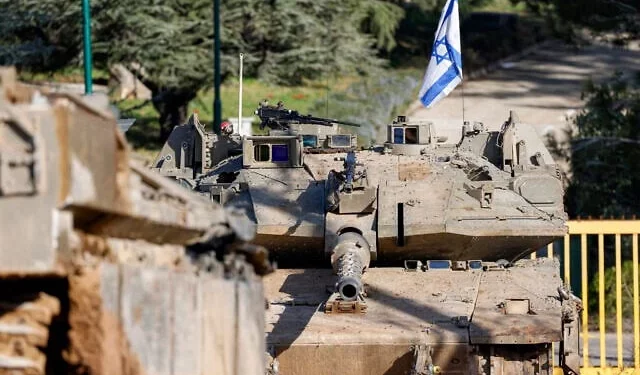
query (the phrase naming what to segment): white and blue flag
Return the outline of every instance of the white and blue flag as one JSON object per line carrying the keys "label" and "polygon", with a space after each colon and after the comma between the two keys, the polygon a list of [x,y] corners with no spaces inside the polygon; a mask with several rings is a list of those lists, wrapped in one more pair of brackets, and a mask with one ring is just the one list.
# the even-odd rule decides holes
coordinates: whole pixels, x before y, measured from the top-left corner
{"label": "white and blue flag", "polygon": [[460,34],[458,0],[448,0],[443,10],[435,36],[431,57],[429,64],[426,71],[423,84],[419,94],[420,101],[428,108],[449,94],[462,80],[462,68]]}

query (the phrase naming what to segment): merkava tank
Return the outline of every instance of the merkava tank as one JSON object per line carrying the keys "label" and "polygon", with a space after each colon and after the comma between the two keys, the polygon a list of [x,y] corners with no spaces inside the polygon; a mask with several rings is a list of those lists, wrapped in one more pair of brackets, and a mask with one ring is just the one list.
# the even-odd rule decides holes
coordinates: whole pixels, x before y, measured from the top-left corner
{"label": "merkava tank", "polygon": [[57,374],[148,374],[239,375],[264,373],[264,299],[261,276],[270,269],[265,249],[247,242],[253,234],[244,219],[152,172],[131,158],[123,133],[119,132],[105,96],[80,97],[18,83],[14,69],[0,69],[0,374],[23,375]]}
{"label": "merkava tank", "polygon": [[490,131],[481,123],[464,123],[460,142],[453,144],[437,134],[435,123],[399,116],[388,126],[385,144],[358,150],[356,135],[342,133],[337,120],[302,115],[279,106],[261,105],[256,112],[269,135],[209,134],[193,115],[187,125],[176,127],[152,166],[162,174],[177,179],[215,201],[246,211],[256,229],[256,243],[269,247],[280,269],[266,279],[265,286],[269,304],[266,327],[270,374],[553,374],[553,343],[558,342],[559,354],[556,364],[568,374],[580,372],[577,342],[579,301],[562,285],[557,259],[529,259],[528,255],[567,233],[561,178],[557,166],[534,131],[511,114],[499,131]]}

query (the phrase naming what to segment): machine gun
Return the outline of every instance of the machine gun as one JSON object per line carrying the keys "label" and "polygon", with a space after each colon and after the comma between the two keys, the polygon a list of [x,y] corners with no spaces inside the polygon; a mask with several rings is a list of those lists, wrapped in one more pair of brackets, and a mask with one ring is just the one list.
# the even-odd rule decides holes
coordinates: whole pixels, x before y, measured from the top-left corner
{"label": "machine gun", "polygon": [[345,158],[335,158],[343,161],[343,170],[339,171],[331,170],[327,178],[326,190],[327,198],[327,211],[333,211],[339,207],[340,197],[341,194],[352,194],[356,190],[366,190],[368,186],[366,179],[366,170],[356,170],[356,166],[363,166],[363,164],[357,162],[355,151],[348,151]]}
{"label": "machine gun", "polygon": [[353,190],[354,179],[356,178],[356,164],[357,166],[355,152],[351,151],[347,153],[347,155],[344,161],[344,176],[345,174],[344,191],[347,193],[351,193]]}
{"label": "machine gun", "polygon": [[310,124],[324,126],[331,126],[334,124],[338,124],[357,127],[360,127],[361,125],[354,123],[332,119],[310,116],[312,115],[301,115],[298,111],[286,109],[280,101],[277,106],[270,106],[262,102],[255,113],[261,120],[260,129],[267,127],[274,130],[285,130],[289,129],[289,125],[294,123],[301,124]]}

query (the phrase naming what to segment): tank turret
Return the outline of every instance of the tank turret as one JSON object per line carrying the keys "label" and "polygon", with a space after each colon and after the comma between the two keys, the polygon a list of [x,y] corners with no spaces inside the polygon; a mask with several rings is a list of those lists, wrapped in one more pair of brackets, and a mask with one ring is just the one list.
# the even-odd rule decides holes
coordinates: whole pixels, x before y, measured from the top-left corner
{"label": "tank turret", "polygon": [[[536,133],[513,114],[495,131],[479,122],[461,124],[462,138],[455,144],[438,135],[436,122],[399,116],[387,128],[387,138],[383,145],[358,150],[356,137],[339,128],[339,121],[300,115],[281,106],[258,108],[257,113],[270,134],[242,138],[242,155],[230,156],[194,179],[194,189],[235,209],[244,210],[256,228],[255,243],[269,248],[280,269],[266,284],[273,312],[267,325],[268,339],[283,372],[314,372],[295,358],[316,358],[339,367],[341,372],[374,374],[393,373],[440,366],[443,372],[458,374],[492,360],[496,349],[503,363],[517,363],[528,371],[549,374],[550,342],[563,341],[562,299],[551,301],[545,296],[556,295],[559,282],[557,263],[525,260],[528,255],[566,234],[562,179],[555,163]],[[348,365],[363,350],[382,362],[362,367]],[[517,285],[539,285],[541,279],[553,281],[532,292]],[[527,334],[507,334],[515,326]],[[360,324],[365,328],[356,334],[352,328]],[[406,355],[407,363],[393,362]],[[528,359],[516,359],[525,351]],[[216,143],[205,146],[215,151]]]}

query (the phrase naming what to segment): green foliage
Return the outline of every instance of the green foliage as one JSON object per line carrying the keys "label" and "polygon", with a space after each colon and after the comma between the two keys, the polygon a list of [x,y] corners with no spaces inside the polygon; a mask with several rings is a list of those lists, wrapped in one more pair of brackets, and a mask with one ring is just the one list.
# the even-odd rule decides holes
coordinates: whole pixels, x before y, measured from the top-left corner
{"label": "green foliage", "polygon": [[635,167],[640,159],[640,77],[633,79],[618,73],[609,81],[599,84],[588,82],[583,95],[586,100],[586,106],[576,119],[576,132],[572,136],[571,153],[570,157],[572,173],[566,199],[567,209],[571,216],[608,216],[618,217],[640,215],[640,171]]}
{"label": "green foliage", "polygon": [[514,3],[509,0],[492,0],[494,1],[489,1],[474,8],[478,11],[493,12],[498,12],[515,13],[524,15],[526,12],[526,4],[522,3]]}
{"label": "green foliage", "polygon": [[[415,0],[411,1],[401,0],[389,0],[389,2],[413,9],[417,8],[427,12],[435,13],[439,16],[447,0]],[[473,10],[477,10],[495,3],[498,3],[504,0],[464,0],[462,1],[458,1],[459,9],[463,14]]]}
{"label": "green foliage", "polygon": [[[569,132],[570,144],[552,144],[552,150],[562,158],[566,158],[570,163],[569,185],[565,197],[566,208],[570,217],[607,217],[622,218],[640,214],[640,171],[636,168],[640,155],[640,77],[627,76],[617,73],[603,83],[587,82],[583,92],[585,107],[576,117],[574,129]],[[607,320],[615,317],[616,296],[615,291],[615,268],[611,267],[613,263],[613,238],[605,238],[605,280],[605,307]],[[622,268],[623,316],[628,318],[632,305],[631,295],[632,285],[632,261],[624,261]],[[590,262],[589,276],[595,274],[591,281],[589,291],[589,307],[592,317],[597,317],[598,312],[599,276],[593,268],[597,262]],[[629,238],[622,237],[622,258],[628,260]],[[593,243],[589,248],[589,259],[598,259],[597,248]]]}
{"label": "green foliage", "polygon": [[106,16],[97,23],[111,25],[110,29],[96,34],[95,50],[104,53],[107,63],[123,63],[136,72],[155,92],[165,89],[196,91],[212,81],[212,50],[213,46],[212,11],[211,0],[139,0],[132,2],[117,0],[110,2],[111,6]]}
{"label": "green foliage", "polygon": [[[335,76],[358,75],[374,72],[383,65],[383,60],[377,57],[378,48],[390,50],[394,45],[394,32],[403,14],[400,6],[381,0],[322,0],[226,0],[221,3],[222,73],[224,77],[236,74],[239,52],[245,53],[246,76],[289,85],[300,85],[306,80],[325,77],[330,73]],[[153,103],[160,114],[161,138],[166,137],[171,127],[184,121],[188,104],[200,90],[211,86],[213,69],[213,17],[211,0],[93,0],[92,5],[92,25],[95,66],[106,68],[115,63],[123,64],[136,74],[153,92]],[[77,63],[82,43],[79,30],[81,17],[80,2],[75,0],[0,0],[3,11],[0,22],[0,55],[0,63],[13,64],[36,71],[51,71]]]}
{"label": "green foliage", "polygon": [[81,1],[42,2],[35,0],[0,0],[0,55],[0,65],[37,66],[52,70],[61,68],[72,62],[82,48],[79,16],[81,5]]}
{"label": "green foliage", "polygon": [[376,47],[390,52],[396,45],[395,34],[401,20],[405,15],[404,10],[398,6],[386,1],[375,0],[373,1],[361,1],[361,6],[358,7],[358,14],[364,29],[373,35],[376,39]]}
{"label": "green foliage", "polygon": [[[394,33],[404,14],[401,7],[385,0],[329,0],[320,2],[311,0],[225,0],[221,6],[221,26],[223,46],[222,67],[224,76],[237,74],[237,53],[244,52],[247,75],[281,83],[299,84],[305,79],[315,79],[329,72],[338,75],[369,72],[383,62],[376,57],[377,49],[390,50],[395,46]],[[212,4],[210,0],[142,0],[133,2],[121,0],[93,0],[92,5],[92,27],[96,64],[104,66],[116,62],[126,64],[154,86],[176,89],[199,89],[212,82]],[[81,17],[80,0],[0,0],[3,11],[0,20],[0,61],[43,70],[57,69],[78,60],[82,43],[79,30]]]}
{"label": "green foliage", "polygon": [[[640,156],[640,77],[625,76],[617,72],[608,80],[601,83],[587,82],[583,92],[585,107],[578,115],[575,121],[575,128],[568,134],[571,140],[569,144],[552,144],[552,149],[561,157],[569,160],[571,172],[565,198],[566,209],[571,217],[611,217],[620,218],[640,214],[640,172],[636,166]],[[616,296],[615,291],[615,268],[611,267],[614,261],[610,255],[613,254],[613,238],[605,238],[605,275],[605,302],[606,318],[609,320],[615,317]],[[624,261],[622,268],[623,316],[628,318],[632,305],[631,295],[632,285],[632,261]],[[593,268],[597,262],[590,262],[589,275],[596,274],[591,280],[589,291],[589,309],[592,317],[598,317],[598,275]],[[629,239],[622,237],[622,259],[628,259]],[[589,259],[598,259],[597,248],[593,243],[589,248]]]}
{"label": "green foliage", "polygon": [[245,53],[245,68],[248,75],[273,82],[299,85],[306,79],[317,79],[330,73],[334,75],[347,75],[367,73],[382,65],[383,61],[376,57],[376,47],[391,48],[393,44],[393,33],[402,15],[402,10],[397,6],[381,1],[349,0],[328,0],[319,2],[312,0],[286,0],[272,1],[250,0],[230,0],[224,3],[225,56],[233,61],[225,65],[234,68],[226,73],[235,74],[238,52]]}
{"label": "green foliage", "polygon": [[510,0],[515,4],[525,4],[530,11],[544,16],[549,20],[549,24],[562,34],[571,34],[571,26],[584,26],[598,32],[606,32],[629,33],[624,39],[631,39],[640,34],[640,4],[635,0],[574,0],[570,1],[564,0]]}
{"label": "green foliage", "polygon": [[[622,316],[626,319],[631,318],[633,313],[633,261],[626,261],[622,263],[621,272],[622,308]],[[606,315],[610,320],[616,316],[616,269],[612,267],[605,269],[604,275],[604,293],[605,297],[604,302]],[[590,314],[595,320],[598,316],[599,308],[599,273],[596,273],[591,281],[589,289],[589,310]],[[608,327],[613,327],[610,323]]]}
{"label": "green foliage", "polygon": [[411,69],[404,70],[386,71],[385,73],[356,82],[343,91],[332,90],[329,96],[328,105],[325,98],[318,100],[311,109],[311,113],[320,116],[340,119],[357,123],[363,127],[353,129],[359,133],[359,144],[367,146],[386,137],[386,125],[396,116],[400,114],[417,96],[418,85],[421,81],[423,70]]}
{"label": "green foliage", "polygon": [[[235,76],[238,70],[238,53],[245,53],[245,77],[257,78],[263,81],[296,87],[315,80],[338,80],[342,77],[381,76],[386,62],[382,57],[406,61],[416,55],[423,70],[444,0],[419,0],[411,2],[400,0],[223,0],[221,5],[222,71],[223,79]],[[153,92],[153,104],[160,117],[162,135],[166,135],[172,126],[184,120],[189,103],[198,93],[211,87],[213,62],[212,0],[91,0],[95,67],[106,73],[114,62],[123,64],[136,74]],[[81,2],[76,0],[0,0],[0,64],[16,64],[22,71],[47,72],[79,68],[82,47],[81,20]],[[499,0],[469,0],[460,3],[462,13]],[[399,45],[411,55],[392,55]],[[361,87],[377,89],[375,84],[366,83]]]}
{"label": "green foliage", "polygon": [[[244,79],[243,116],[252,116],[260,100],[267,99],[273,104],[282,99],[287,107],[295,109],[305,114],[310,112],[315,103],[325,97],[327,92],[325,83],[309,82],[302,86],[281,86],[254,79]],[[163,145],[157,137],[160,126],[158,120],[159,114],[151,102],[134,99],[128,99],[117,103],[123,117],[137,118],[135,125],[127,132],[127,139],[137,151],[147,152],[153,155]],[[211,129],[213,117],[212,111],[213,89],[204,89],[199,91],[196,97],[189,104],[188,113],[197,112],[202,123]],[[222,114],[223,120],[237,117],[238,103],[238,80],[229,79],[221,86]],[[332,86],[332,91],[344,91],[356,78],[342,78],[339,85]],[[322,115],[317,112],[315,114]]]}
{"label": "green foliage", "polygon": [[[286,107],[293,109],[305,114],[309,112],[316,101],[321,100],[326,96],[327,90],[324,82],[308,82],[304,85],[296,86],[282,86],[254,79],[245,79],[243,83],[243,116],[253,116],[259,102],[265,99],[274,104],[282,100]],[[223,105],[223,119],[233,118],[237,117],[238,105],[238,80],[229,80],[221,87],[221,93]],[[206,122],[212,121],[213,117],[211,106],[213,95],[212,90],[203,90],[190,104],[190,111],[197,111],[201,119]],[[340,87],[332,87],[332,90],[343,91],[353,79],[343,78]]]}
{"label": "green foliage", "polygon": [[[486,1],[465,1],[460,3],[461,30],[463,66],[466,71],[472,71],[510,55],[516,53],[525,48],[546,38],[542,22],[538,19],[522,15],[500,15],[495,13],[523,13],[524,4],[513,5],[507,0],[490,0]],[[390,55],[391,65],[397,67],[419,67],[423,69],[430,56],[433,39],[444,1],[432,2],[437,5],[425,6],[425,2],[408,2],[404,4],[405,15],[396,34],[397,46]],[[490,13],[477,14],[478,11]]]}

